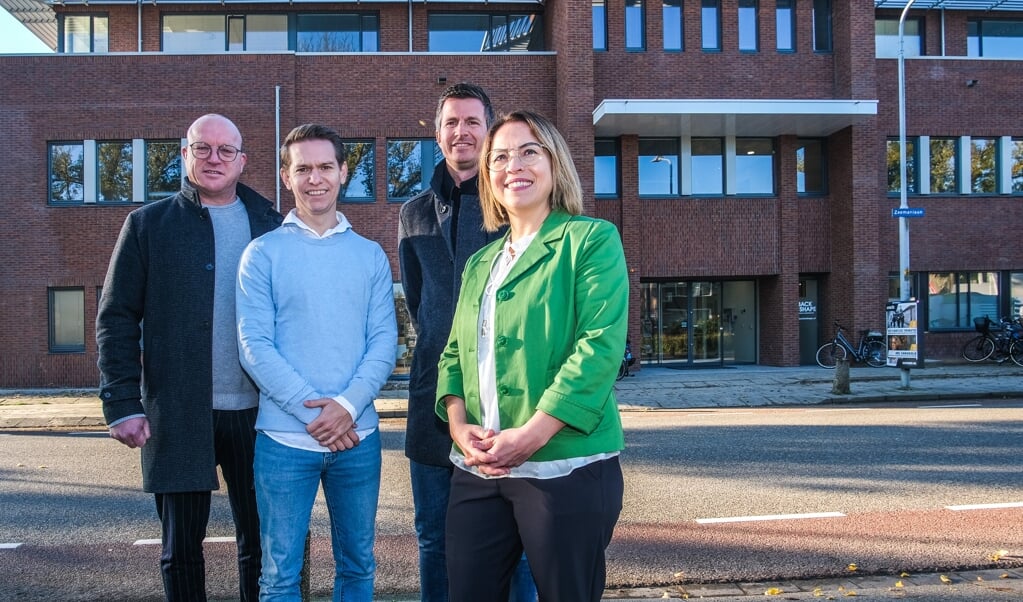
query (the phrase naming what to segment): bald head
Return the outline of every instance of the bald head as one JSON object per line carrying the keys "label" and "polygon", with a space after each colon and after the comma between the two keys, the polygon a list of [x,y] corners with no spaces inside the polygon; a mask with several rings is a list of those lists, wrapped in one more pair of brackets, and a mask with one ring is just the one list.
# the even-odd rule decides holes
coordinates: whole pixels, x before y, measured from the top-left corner
{"label": "bald head", "polygon": [[199,117],[189,128],[187,134],[187,145],[181,149],[188,179],[198,191],[202,203],[209,205],[226,205],[234,201],[238,181],[248,158],[242,151],[242,138],[239,130],[231,120],[219,114],[209,114]]}

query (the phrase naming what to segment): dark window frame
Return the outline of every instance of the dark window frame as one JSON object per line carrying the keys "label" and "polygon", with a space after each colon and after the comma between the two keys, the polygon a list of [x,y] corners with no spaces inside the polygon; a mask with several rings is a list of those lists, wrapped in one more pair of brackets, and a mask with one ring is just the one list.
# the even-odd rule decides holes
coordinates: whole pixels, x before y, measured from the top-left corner
{"label": "dark window frame", "polygon": [[[81,14],[73,14],[65,13],[57,15],[58,34],[57,38],[58,45],[57,54],[80,54],[103,53],[109,52],[109,41],[110,37],[109,16],[108,12],[92,12]],[[66,37],[65,20],[70,17],[72,18],[79,17],[89,17],[89,51],[68,52],[66,48]],[[96,18],[105,19],[107,23],[107,49],[98,51],[95,49],[96,43]]]}
{"label": "dark window frame", "polygon": [[[65,286],[47,287],[48,299],[48,352],[54,354],[82,353],[86,352],[85,345],[85,296],[84,287]],[[57,342],[57,329],[56,296],[57,292],[79,292],[81,296],[81,343],[70,344]]]}

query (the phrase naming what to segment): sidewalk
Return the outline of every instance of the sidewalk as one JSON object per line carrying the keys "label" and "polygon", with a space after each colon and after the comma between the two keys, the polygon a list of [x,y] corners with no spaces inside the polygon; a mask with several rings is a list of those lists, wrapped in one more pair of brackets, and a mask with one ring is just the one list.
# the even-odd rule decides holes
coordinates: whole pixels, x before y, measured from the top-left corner
{"label": "sidewalk", "polygon": [[[763,366],[750,366],[679,369],[649,366],[615,384],[615,389],[621,411],[645,411],[679,409],[828,404],[836,403],[921,402],[959,401],[992,398],[1023,397],[1023,368],[1010,364],[987,363],[936,365],[910,372],[910,388],[903,390],[900,369],[856,367],[850,369],[850,395],[832,394],[835,372],[817,367],[782,368]],[[0,429],[100,428],[104,426],[101,405],[95,390],[0,390]],[[407,410],[407,382],[393,381],[376,400],[377,410],[383,418],[403,418]]]}

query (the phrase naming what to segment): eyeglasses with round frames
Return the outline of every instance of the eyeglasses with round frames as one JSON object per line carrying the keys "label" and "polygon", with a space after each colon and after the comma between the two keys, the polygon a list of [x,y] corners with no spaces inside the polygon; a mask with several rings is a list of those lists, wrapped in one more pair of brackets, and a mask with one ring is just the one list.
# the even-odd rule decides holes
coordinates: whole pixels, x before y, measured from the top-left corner
{"label": "eyeglasses with round frames", "polygon": [[540,159],[544,157],[543,150],[547,150],[546,147],[538,143],[532,142],[523,145],[516,149],[495,149],[490,151],[486,157],[486,162],[487,168],[491,171],[504,171],[508,166],[513,157],[517,157],[521,165],[526,166],[531,166],[537,163]]}
{"label": "eyeglasses with round frames", "polygon": [[[242,151],[238,148],[231,145],[221,145],[216,148],[217,155],[222,161],[229,162],[235,161]],[[196,142],[189,145],[191,151],[193,156],[198,159],[207,159],[211,156],[214,149],[208,144],[201,142]]]}

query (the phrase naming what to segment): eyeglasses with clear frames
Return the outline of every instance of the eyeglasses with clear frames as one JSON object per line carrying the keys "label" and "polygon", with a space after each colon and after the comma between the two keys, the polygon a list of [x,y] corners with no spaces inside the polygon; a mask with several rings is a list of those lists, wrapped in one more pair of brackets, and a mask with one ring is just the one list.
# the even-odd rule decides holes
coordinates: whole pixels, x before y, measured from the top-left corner
{"label": "eyeglasses with clear frames", "polygon": [[537,163],[544,155],[542,151],[547,150],[545,146],[535,142],[531,142],[522,145],[517,149],[495,149],[490,151],[486,157],[486,164],[488,169],[492,171],[502,171],[506,169],[513,157],[517,157],[521,165],[526,166],[531,166]]}
{"label": "eyeglasses with clear frames", "polygon": [[[229,162],[235,161],[242,151],[238,148],[231,145],[221,145],[216,148],[217,155],[222,161]],[[207,159],[211,156],[214,149],[208,144],[201,142],[196,142],[188,145],[194,158],[201,159]]]}

